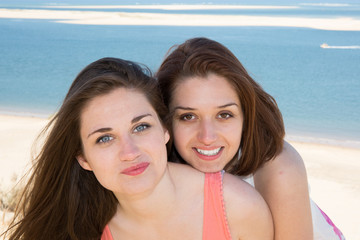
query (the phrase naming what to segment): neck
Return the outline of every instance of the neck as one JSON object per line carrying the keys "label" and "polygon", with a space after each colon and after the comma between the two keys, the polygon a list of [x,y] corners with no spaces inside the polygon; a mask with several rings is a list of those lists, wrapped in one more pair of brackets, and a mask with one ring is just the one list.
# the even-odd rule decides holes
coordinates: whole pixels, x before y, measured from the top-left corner
{"label": "neck", "polygon": [[177,189],[173,179],[168,165],[164,174],[158,183],[154,188],[142,193],[135,196],[119,196],[115,194],[119,202],[119,206],[118,208],[117,215],[120,216],[138,221],[145,221],[150,219],[153,221],[157,219],[165,219],[175,211],[176,201]]}

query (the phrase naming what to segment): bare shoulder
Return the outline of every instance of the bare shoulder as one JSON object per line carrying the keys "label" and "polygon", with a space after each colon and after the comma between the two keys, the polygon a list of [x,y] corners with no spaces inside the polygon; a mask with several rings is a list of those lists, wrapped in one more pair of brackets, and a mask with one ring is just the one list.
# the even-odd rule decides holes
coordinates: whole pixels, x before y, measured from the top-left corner
{"label": "bare shoulder", "polygon": [[[172,175],[175,176],[179,176],[180,178],[193,177],[204,177],[204,173],[190,166],[190,165],[178,163],[168,162],[168,168]],[[185,176],[187,177],[184,177]]]}
{"label": "bare shoulder", "polygon": [[[238,177],[228,174],[224,174],[223,183],[223,190],[225,206],[230,229],[233,239],[273,239],[273,225],[270,211],[266,203],[260,194],[250,185]],[[257,229],[253,227],[257,225]]]}
{"label": "bare shoulder", "polygon": [[[241,179],[240,177],[225,173],[223,179],[223,183],[224,199],[228,201],[229,202],[235,202],[236,204],[243,203],[247,203],[251,204],[255,201],[263,201],[263,199],[259,193],[249,184]],[[244,206],[239,206],[242,207],[247,208]]]}
{"label": "bare shoulder", "polygon": [[170,176],[175,184],[177,188],[185,188],[189,193],[191,190],[196,191],[203,191],[205,175],[204,173],[199,171],[188,165],[184,164],[168,162],[168,169]]}
{"label": "bare shoulder", "polygon": [[296,167],[302,168],[304,167],[304,163],[302,158],[295,148],[290,144],[288,142],[284,141],[283,149],[282,150],[279,155],[278,155],[274,158],[272,162],[276,164],[274,165],[281,164],[289,167],[293,167],[298,168]]}
{"label": "bare shoulder", "polygon": [[295,148],[290,144],[288,142],[284,141],[283,148],[281,152],[271,160],[265,163],[265,165],[256,172],[262,172],[266,173],[269,171],[274,171],[282,169],[287,169],[291,170],[292,169],[296,169],[300,170],[305,169],[304,162],[302,158]]}
{"label": "bare shoulder", "polygon": [[288,143],[284,141],[284,147],[280,154],[273,159],[267,162],[263,167],[256,171],[254,175],[255,184],[257,189],[264,184],[268,185],[273,182],[282,181],[279,183],[286,184],[290,180],[294,180],[300,183],[307,184],[307,179],[305,166],[302,158],[295,148]]}

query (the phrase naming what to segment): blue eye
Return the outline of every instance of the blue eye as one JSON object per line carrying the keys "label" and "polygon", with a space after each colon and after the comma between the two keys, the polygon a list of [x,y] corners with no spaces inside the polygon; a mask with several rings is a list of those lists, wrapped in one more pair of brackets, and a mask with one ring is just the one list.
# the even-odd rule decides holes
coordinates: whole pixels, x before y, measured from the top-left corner
{"label": "blue eye", "polygon": [[141,124],[139,125],[134,128],[134,132],[141,132],[145,130],[151,126],[147,124]]}
{"label": "blue eye", "polygon": [[99,143],[106,143],[112,140],[114,138],[108,135],[104,135],[106,136],[102,136],[98,138],[96,142]]}

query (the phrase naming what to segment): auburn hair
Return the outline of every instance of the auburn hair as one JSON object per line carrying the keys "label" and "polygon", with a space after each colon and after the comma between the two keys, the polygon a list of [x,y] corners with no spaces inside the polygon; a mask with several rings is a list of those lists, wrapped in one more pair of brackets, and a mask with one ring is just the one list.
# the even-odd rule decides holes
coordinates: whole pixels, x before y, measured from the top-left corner
{"label": "auburn hair", "polygon": [[[190,77],[205,77],[209,74],[215,74],[225,78],[236,92],[239,98],[244,116],[243,128],[241,142],[239,148],[240,156],[236,155],[225,167],[225,170],[235,175],[245,175],[252,174],[266,162],[274,158],[282,150],[285,131],[281,113],[274,98],[264,91],[262,87],[256,82],[251,77],[235,55],[227,48],[223,45],[213,40],[205,38],[194,38],[186,41],[182,44],[171,48],[156,74],[166,107],[169,107],[171,103],[173,94],[176,88],[181,86],[181,82]],[[168,147],[171,161],[180,162],[185,162],[176,150],[173,143],[171,141]],[[170,113],[165,120],[172,135],[172,113]]]}

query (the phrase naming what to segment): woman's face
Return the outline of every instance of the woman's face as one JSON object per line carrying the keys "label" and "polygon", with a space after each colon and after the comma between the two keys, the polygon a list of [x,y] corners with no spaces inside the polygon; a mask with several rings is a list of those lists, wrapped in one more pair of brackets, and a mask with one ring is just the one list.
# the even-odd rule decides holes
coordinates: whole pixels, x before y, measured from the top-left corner
{"label": "woman's face", "polygon": [[174,143],[177,150],[184,160],[197,169],[204,172],[213,172],[222,170],[229,161],[237,154],[241,140],[243,121],[243,115],[239,99],[235,91],[225,78],[214,74],[210,74],[206,77],[191,77],[183,80],[176,88],[173,94],[170,109],[173,114],[172,125],[174,136]]}
{"label": "woman's face", "polygon": [[166,144],[169,139],[169,134],[162,126],[155,111],[144,95],[136,91],[123,88],[119,88],[105,95],[96,97],[89,102],[83,110],[81,114],[81,122],[80,133],[83,146],[83,153],[77,157],[78,161],[83,168],[93,172],[100,183],[106,188],[114,192],[117,197],[132,196],[138,194],[142,194],[152,190],[160,180],[164,174],[167,162]]}

